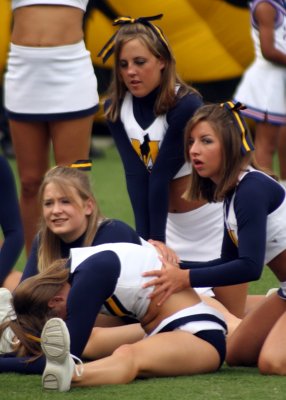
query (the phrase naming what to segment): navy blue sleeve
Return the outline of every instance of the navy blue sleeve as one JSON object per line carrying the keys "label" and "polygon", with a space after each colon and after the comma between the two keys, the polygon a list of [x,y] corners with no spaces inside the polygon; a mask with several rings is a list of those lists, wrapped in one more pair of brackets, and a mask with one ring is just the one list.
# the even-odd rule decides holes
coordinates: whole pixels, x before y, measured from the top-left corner
{"label": "navy blue sleeve", "polygon": [[0,254],[0,286],[11,271],[15,264],[22,250],[24,241],[22,224],[16,188],[13,173],[7,161],[4,157],[0,156],[0,188],[1,192],[0,219],[0,224],[4,239]]}
{"label": "navy blue sleeve", "polygon": [[92,244],[93,246],[108,243],[113,243],[124,242],[137,244],[141,245],[140,237],[135,230],[125,223],[119,220],[114,219],[110,220],[107,220],[102,223],[99,228],[94,239]]}
{"label": "navy blue sleeve", "polygon": [[30,363],[31,357],[19,357],[13,356],[9,354],[5,354],[0,356],[0,372],[6,373],[8,372],[12,372],[26,374],[42,374],[44,370],[45,366],[45,357],[43,356]]}
{"label": "navy blue sleeve", "polygon": [[238,240],[239,244],[238,248],[233,244],[227,232],[225,231],[222,249],[222,254],[220,259],[204,263],[191,264],[185,263],[181,264],[183,268],[190,267],[190,282],[193,287],[221,286],[236,284],[258,280],[260,278],[264,265],[266,242],[266,227],[268,214],[278,207],[283,200],[285,195],[283,190],[277,183],[261,174],[250,173],[242,181],[238,187],[234,203],[234,208],[237,220],[238,228]]}
{"label": "navy blue sleeve", "polygon": [[71,286],[67,302],[67,316],[66,323],[70,334],[71,346],[71,354],[80,357],[84,349],[92,330],[96,318],[103,304],[114,292],[121,268],[118,256],[113,251],[103,251],[89,257],[77,267],[72,277]]}
{"label": "navy blue sleeve", "polygon": [[39,272],[38,269],[38,255],[39,239],[37,234],[33,241],[30,253],[24,269],[22,274],[21,281],[25,279],[35,275]]}
{"label": "navy blue sleeve", "polygon": [[[70,335],[71,348],[70,353],[80,358],[93,328],[96,317],[105,301],[113,294],[120,272],[120,261],[117,255],[111,251],[103,251],[89,257],[79,265],[71,276],[70,282],[71,286],[67,301],[67,315],[66,322]],[[41,374],[45,366],[45,357],[43,356],[36,360],[28,363],[29,357],[14,357],[8,355],[4,357],[0,357],[0,372],[15,372],[27,374]]]}
{"label": "navy blue sleeve", "polygon": [[165,242],[165,233],[168,210],[169,194],[169,183],[184,163],[184,129],[187,122],[191,117],[197,108],[202,105],[202,101],[200,97],[194,94],[189,94],[178,101],[175,107],[167,113],[168,128],[151,172],[150,174],[132,147],[132,146],[121,122],[112,123],[108,123],[112,135],[114,139],[122,160],[124,167],[128,191],[134,213],[136,229],[139,235],[146,240],[150,239],[159,240]]}
{"label": "navy blue sleeve", "polygon": [[150,231],[148,214],[149,215],[148,195],[149,177],[150,174],[143,163],[134,150],[127,135],[122,122],[119,120],[113,123],[108,120],[108,126],[115,143],[123,164],[127,188],[134,215],[136,230],[139,235],[148,241]]}

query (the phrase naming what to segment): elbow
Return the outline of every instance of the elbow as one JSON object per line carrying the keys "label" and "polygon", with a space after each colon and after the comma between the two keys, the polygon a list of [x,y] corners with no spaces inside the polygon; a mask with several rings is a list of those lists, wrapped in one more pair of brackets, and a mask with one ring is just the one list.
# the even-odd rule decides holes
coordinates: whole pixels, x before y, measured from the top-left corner
{"label": "elbow", "polygon": [[265,59],[270,62],[274,63],[278,63],[279,61],[277,56],[277,52],[276,49],[269,49],[265,50],[266,49],[262,50],[262,54]]}
{"label": "elbow", "polygon": [[244,276],[248,278],[244,281],[246,281],[250,282],[259,280],[261,276],[263,268],[263,263],[260,265],[256,262],[250,259],[245,259],[244,262],[244,267],[245,265],[244,271],[241,271],[241,276]]}

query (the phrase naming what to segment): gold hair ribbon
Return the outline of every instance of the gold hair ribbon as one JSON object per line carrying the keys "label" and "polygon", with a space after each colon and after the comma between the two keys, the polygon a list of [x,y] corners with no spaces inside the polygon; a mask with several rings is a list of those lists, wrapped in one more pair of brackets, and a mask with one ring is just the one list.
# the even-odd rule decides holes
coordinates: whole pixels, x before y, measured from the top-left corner
{"label": "gold hair ribbon", "polygon": [[84,171],[90,171],[92,167],[92,161],[90,160],[78,160],[68,166],[71,168],[75,168]]}
{"label": "gold hair ribbon", "polygon": [[254,150],[254,146],[250,135],[249,130],[244,119],[241,114],[240,111],[246,108],[247,107],[239,102],[235,103],[231,101],[227,102],[223,103],[222,102],[220,106],[229,111],[230,111],[235,123],[239,130],[241,135],[241,150],[243,154]]}
{"label": "gold hair ribbon", "polygon": [[[128,24],[140,23],[144,25],[149,27],[159,38],[169,51],[169,47],[167,41],[164,36],[161,29],[155,25],[150,22],[156,20],[163,18],[163,14],[159,14],[154,16],[134,18],[128,17],[119,17],[113,21],[113,26],[121,25],[122,26]],[[113,54],[114,50],[115,43],[115,39],[119,31],[116,31],[103,47],[100,51],[97,56],[102,58],[104,64],[109,57]]]}
{"label": "gold hair ribbon", "polygon": [[41,338],[38,337],[28,333],[26,333],[25,335],[28,339],[32,339],[31,340],[39,343],[41,342]]}

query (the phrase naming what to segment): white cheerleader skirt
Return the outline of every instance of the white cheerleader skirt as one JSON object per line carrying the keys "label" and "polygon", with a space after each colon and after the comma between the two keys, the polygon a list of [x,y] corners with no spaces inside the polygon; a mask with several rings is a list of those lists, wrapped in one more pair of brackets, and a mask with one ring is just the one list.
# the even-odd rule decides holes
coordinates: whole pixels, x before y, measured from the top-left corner
{"label": "white cheerleader skirt", "polygon": [[94,114],[98,107],[99,99],[97,89],[97,81],[89,52],[86,48],[84,41],[75,44],[55,47],[28,47],[11,44],[8,58],[7,71],[4,76],[4,105],[8,118],[18,120],[46,121],[78,118]]}
{"label": "white cheerleader skirt", "polygon": [[240,83],[238,86],[234,95],[234,100],[242,103],[246,105],[247,109],[242,111],[243,115],[257,121],[265,121],[272,124],[281,125],[286,124],[286,68],[283,66],[278,66],[264,60],[258,60],[254,61],[244,74]]}
{"label": "white cheerleader skirt", "polygon": [[[219,203],[208,203],[194,210],[184,213],[168,213],[166,232],[166,244],[175,251],[181,260],[189,261],[202,262],[212,260],[220,257],[224,230],[223,215],[223,205],[220,201]],[[213,295],[211,288],[194,288],[198,293],[208,295]]]}

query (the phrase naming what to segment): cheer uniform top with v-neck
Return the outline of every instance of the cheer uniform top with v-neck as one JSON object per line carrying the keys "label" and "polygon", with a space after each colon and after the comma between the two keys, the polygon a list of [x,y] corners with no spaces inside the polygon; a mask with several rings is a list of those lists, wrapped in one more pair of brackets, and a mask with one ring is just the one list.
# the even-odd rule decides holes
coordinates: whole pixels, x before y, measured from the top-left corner
{"label": "cheer uniform top with v-neck", "polygon": [[[165,236],[169,197],[169,185],[171,180],[177,177],[186,175],[190,173],[190,168],[184,161],[184,129],[187,122],[202,104],[201,96],[191,93],[179,99],[175,105],[164,115],[156,116],[154,112],[154,106],[158,92],[157,88],[145,97],[138,98],[127,92],[122,104],[120,117],[114,122],[108,121],[109,128],[121,157],[124,167],[128,192],[134,213],[136,229],[139,235],[145,239],[153,239],[165,242]],[[107,108],[110,103],[108,100],[105,106]]]}
{"label": "cheer uniform top with v-neck", "polygon": [[190,279],[191,285],[197,287],[230,285],[253,281],[260,278],[264,264],[269,262],[280,253],[286,249],[286,202],[285,189],[276,181],[262,172],[249,167],[241,175],[235,190],[224,199],[225,217],[225,227],[221,258],[204,263],[191,263],[183,262],[181,268],[190,268]]}

